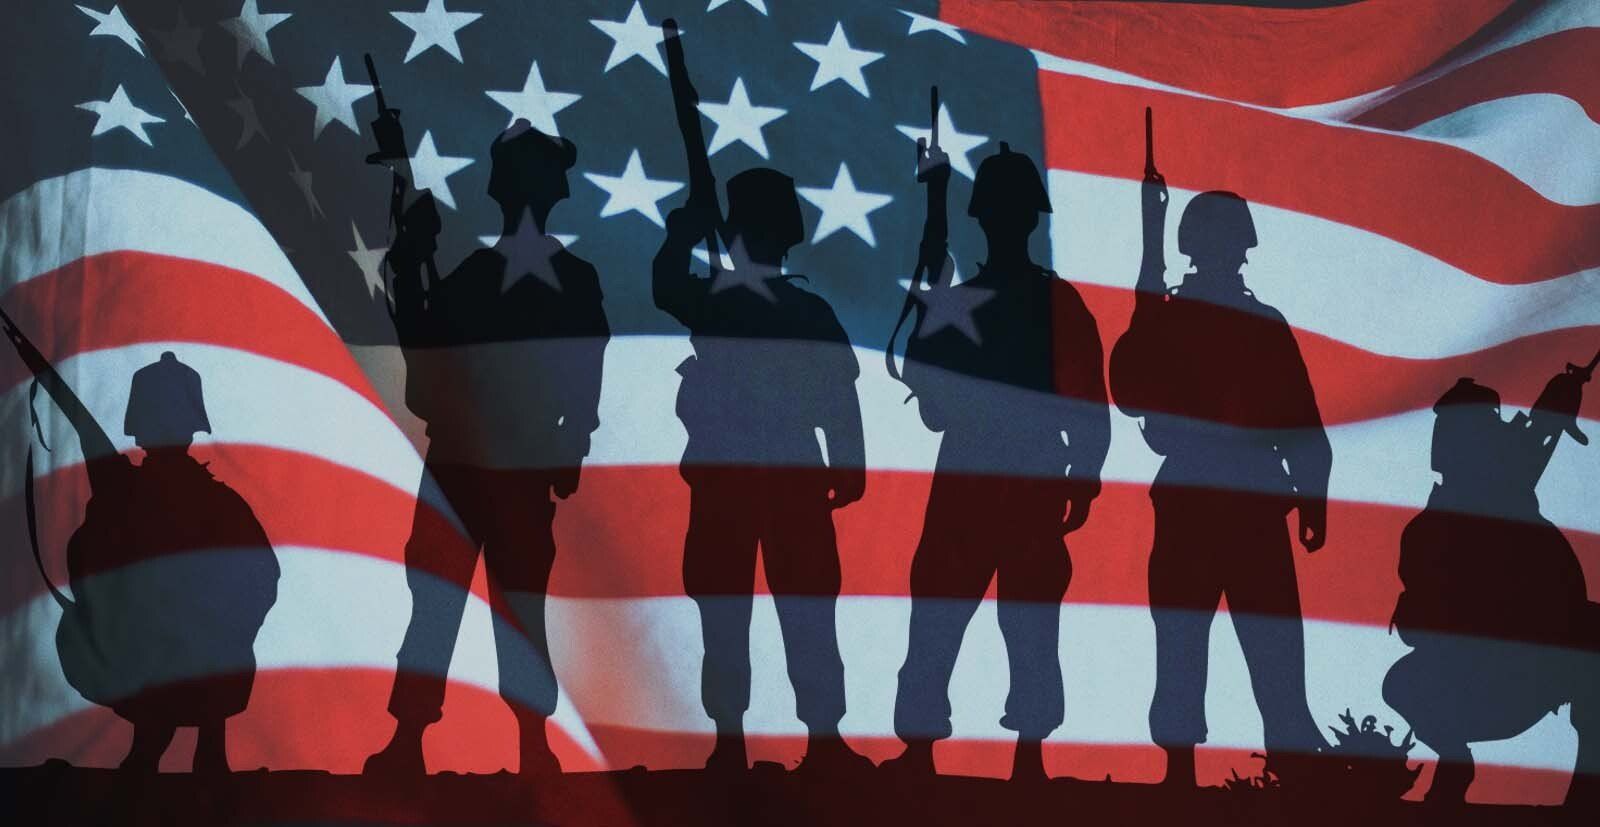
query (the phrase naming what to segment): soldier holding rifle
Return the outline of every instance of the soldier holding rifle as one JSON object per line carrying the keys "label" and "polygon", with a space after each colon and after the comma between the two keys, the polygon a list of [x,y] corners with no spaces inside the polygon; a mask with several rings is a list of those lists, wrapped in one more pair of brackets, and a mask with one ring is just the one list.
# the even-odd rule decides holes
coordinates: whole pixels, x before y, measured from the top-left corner
{"label": "soldier holding rifle", "polygon": [[[406,405],[427,423],[428,448],[405,560],[413,604],[388,707],[397,724],[390,743],[366,762],[367,772],[422,774],[422,731],[441,716],[446,677],[476,562],[481,550],[489,584],[501,695],[514,710],[519,730],[520,770],[523,774],[560,772],[545,729],[559,696],[546,638],[545,595],[556,552],[552,528],[557,502],[574,494],[597,420],[602,361],[609,334],[597,271],[544,232],[552,208],[569,194],[566,173],[575,163],[575,146],[519,120],[495,138],[489,149],[491,168],[488,194],[501,207],[503,235],[495,247],[476,250],[446,278],[438,278],[432,261],[440,225],[431,196],[424,193],[405,211],[404,145],[396,110],[384,106],[373,126],[381,148],[368,160],[396,164],[391,213],[397,232],[386,261],[394,272],[394,315],[407,366]],[[445,515],[458,517],[464,536]]]}
{"label": "soldier holding rifle", "polygon": [[[794,180],[771,168],[748,169],[727,181],[728,215],[722,216],[677,27],[670,19],[663,23],[669,76],[690,170],[689,202],[667,216],[667,236],[654,261],[653,287],[656,304],[689,328],[694,353],[677,368],[682,378],[675,409],[689,437],[680,470],[690,489],[690,510],[683,565],[685,589],[699,607],[704,641],[702,700],[718,736],[706,769],[738,773],[748,766],[743,727],[751,686],[749,635],[758,545],[779,617],[798,716],[810,732],[801,772],[828,774],[871,768],[871,763],[844,744],[837,727],[845,711],[843,664],[837,644],[835,604],[842,583],[833,512],[862,498],[865,483],[862,423],[855,383],[859,369],[846,334],[828,303],[781,270],[789,250],[805,238]],[[691,273],[691,249],[705,244],[712,277],[699,279]],[[729,247],[732,268],[722,268],[721,245]]]}

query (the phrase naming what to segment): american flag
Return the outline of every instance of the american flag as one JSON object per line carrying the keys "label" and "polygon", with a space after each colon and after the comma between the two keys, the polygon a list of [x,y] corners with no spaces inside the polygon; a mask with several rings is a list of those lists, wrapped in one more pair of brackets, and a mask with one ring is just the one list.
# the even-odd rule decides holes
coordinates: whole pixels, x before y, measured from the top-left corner
{"label": "american flag", "polygon": [[[1134,308],[1145,106],[1157,113],[1156,152],[1178,210],[1198,191],[1227,188],[1249,199],[1261,242],[1248,263],[1249,286],[1294,326],[1333,445],[1328,548],[1297,559],[1313,716],[1329,725],[1348,707],[1404,727],[1380,696],[1385,672],[1408,648],[1391,632],[1400,531],[1429,496],[1432,402],[1461,375],[1498,389],[1507,407],[1528,407],[1556,366],[1593,353],[1600,309],[1600,126],[1596,126],[1600,9],[1592,0],[1382,0],[1317,8],[1001,0],[594,0],[587,2],[221,0],[55,0],[5,9],[0,192],[0,303],[56,364],[117,442],[131,373],[170,349],[203,375],[212,429],[194,449],[255,508],[283,567],[278,598],[254,645],[259,671],[248,708],[228,723],[233,766],[357,772],[393,728],[385,707],[411,605],[403,559],[427,438],[404,402],[404,368],[384,295],[389,173],[364,163],[377,110],[361,56],[374,55],[390,105],[402,108],[416,184],[437,198],[446,224],[438,259],[447,270],[500,230],[486,191],[489,142],[516,117],[578,145],[570,197],[554,210],[549,229],[598,270],[613,334],[583,488],[559,507],[548,613],[559,700],[554,747],[565,770],[700,767],[712,740],[700,706],[700,622],[680,575],[689,493],[677,470],[686,437],[672,410],[688,334],[651,301],[649,265],[688,178],[666,76],[659,23],[672,16],[681,26],[718,178],[770,164],[796,179],[808,235],[787,263],[836,309],[858,355],[868,474],[865,499],[835,515],[845,584],[837,609],[849,707],[841,729],[852,746],[877,761],[894,755],[895,673],[907,650],[908,582],[938,444],[881,362],[917,253],[924,204],[912,163],[915,140],[928,132],[928,86],[941,87],[940,139],[953,165],[951,247],[959,274],[975,272],[984,248],[976,223],[961,217],[977,164],[1005,142],[1043,167],[1054,211],[1033,238],[1035,256],[1081,291],[1110,353]],[[1045,742],[1052,775],[1152,782],[1163,768],[1146,720],[1154,679],[1154,640],[1144,580],[1153,523],[1147,491],[1158,465],[1133,420],[1114,410],[1104,495],[1073,544],[1075,568],[1061,619],[1067,719]],[[0,765],[116,765],[132,728],[67,685],[53,645],[59,615],[24,549],[23,458],[31,440],[27,370],[5,357],[0,519],[9,551],[0,562]],[[451,666],[443,717],[425,741],[430,771],[493,772],[516,765],[514,721],[499,696],[484,572],[477,571]],[[970,626],[952,684],[954,738],[938,754],[943,773],[1005,776],[1012,734],[1000,727],[1008,668],[991,598]],[[1577,745],[1564,709],[1513,739],[1476,745],[1475,802],[1560,803]],[[1243,660],[1225,612],[1213,626],[1202,781],[1249,770],[1263,737]],[[795,764],[803,741],[771,599],[761,597],[752,628],[751,759]],[[39,458],[40,538],[52,578],[66,583],[63,545],[82,519],[88,477],[67,423],[40,403],[53,453]],[[1567,534],[1600,594],[1596,460],[1564,444],[1540,486],[1542,512]],[[1170,274],[1182,271],[1172,219],[1166,246]],[[187,767],[184,741],[164,760]]]}

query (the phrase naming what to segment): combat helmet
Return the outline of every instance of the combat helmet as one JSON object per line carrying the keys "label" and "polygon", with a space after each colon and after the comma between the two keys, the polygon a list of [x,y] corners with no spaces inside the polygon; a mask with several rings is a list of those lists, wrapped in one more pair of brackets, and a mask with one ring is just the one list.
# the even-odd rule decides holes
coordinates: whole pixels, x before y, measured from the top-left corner
{"label": "combat helmet", "polygon": [[1481,461],[1485,454],[1492,454],[1499,442],[1494,437],[1504,429],[1500,415],[1501,397],[1496,391],[1467,377],[1462,377],[1440,397],[1433,408],[1436,415],[1431,448],[1431,468],[1443,475],[1457,470],[1472,471],[1479,467],[1493,467],[1493,460],[1486,464]]}
{"label": "combat helmet", "polygon": [[491,170],[487,194],[498,203],[514,207],[536,200],[535,195],[540,189],[550,189],[545,195],[552,204],[571,194],[564,173],[576,164],[576,148],[571,142],[561,137],[548,135],[534,128],[528,120],[519,118],[495,138],[490,147]]}
{"label": "combat helmet", "polygon": [[786,250],[804,240],[805,232],[795,182],[790,176],[771,168],[756,167],[743,171],[727,181],[728,214],[725,224],[725,242],[731,244],[734,238],[754,230],[780,248]]}
{"label": "combat helmet", "polygon": [[1052,209],[1044,183],[1033,161],[1025,154],[1012,151],[1008,143],[1001,141],[998,152],[983,160],[976,173],[967,215],[981,220],[999,213],[1031,210],[1041,213],[1051,213]]}
{"label": "combat helmet", "polygon": [[173,352],[165,351],[156,361],[136,371],[132,379],[123,432],[135,438],[139,445],[186,445],[197,432],[211,433],[203,396],[201,378],[195,370],[177,359]]}
{"label": "combat helmet", "polygon": [[1242,197],[1232,192],[1216,190],[1200,193],[1190,200],[1181,217],[1178,230],[1178,248],[1180,253],[1191,256],[1209,250],[1247,250],[1258,245],[1256,230],[1247,203]]}

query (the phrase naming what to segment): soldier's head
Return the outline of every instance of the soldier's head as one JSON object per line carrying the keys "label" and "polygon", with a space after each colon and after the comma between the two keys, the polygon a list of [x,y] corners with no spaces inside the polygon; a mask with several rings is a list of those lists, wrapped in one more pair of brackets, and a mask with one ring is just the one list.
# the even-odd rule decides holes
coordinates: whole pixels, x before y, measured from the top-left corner
{"label": "soldier's head", "polygon": [[731,247],[736,241],[743,246],[745,253],[752,262],[777,266],[792,247],[804,240],[805,231],[794,180],[787,175],[771,168],[756,167],[737,174],[727,181],[727,218],[724,225],[724,242]]}
{"label": "soldier's head", "polygon": [[566,172],[575,165],[576,148],[569,140],[540,132],[524,119],[517,119],[513,124],[497,136],[490,147],[491,170],[487,194],[499,204],[508,226],[515,227],[526,213],[531,212],[535,221],[542,229],[553,206],[570,194]]}
{"label": "soldier's head", "polygon": [[1499,393],[1464,377],[1443,394],[1434,407],[1436,417],[1431,446],[1432,455],[1431,466],[1446,482],[1453,480],[1470,480],[1492,471],[1498,460],[1495,455],[1501,443],[1506,424],[1501,418]]}
{"label": "soldier's head", "polygon": [[1259,243],[1246,200],[1230,191],[1208,191],[1196,195],[1185,208],[1178,227],[1178,250],[1188,256],[1197,272],[1238,273],[1247,259],[1247,251]]}
{"label": "soldier's head", "polygon": [[980,162],[974,181],[967,215],[976,218],[993,245],[996,241],[1024,241],[1038,225],[1040,214],[1052,212],[1047,192],[1038,169],[1027,155],[1012,151],[1007,142],[1000,142],[999,151]]}
{"label": "soldier's head", "polygon": [[195,370],[178,360],[173,352],[163,352],[157,361],[138,370],[133,375],[124,427],[125,434],[133,437],[138,446],[147,450],[162,448],[187,449],[197,432],[211,433],[204,402],[200,375]]}

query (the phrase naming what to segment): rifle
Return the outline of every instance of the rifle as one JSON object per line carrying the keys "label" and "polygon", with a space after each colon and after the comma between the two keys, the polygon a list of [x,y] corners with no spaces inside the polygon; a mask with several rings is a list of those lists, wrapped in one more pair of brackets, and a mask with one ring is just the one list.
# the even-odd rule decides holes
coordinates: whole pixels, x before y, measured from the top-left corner
{"label": "rifle", "polygon": [[917,182],[927,185],[927,207],[918,263],[912,275],[905,300],[885,351],[886,368],[892,377],[900,381],[903,375],[894,360],[895,343],[907,320],[918,307],[917,296],[924,284],[942,286],[944,265],[948,255],[948,221],[947,198],[949,175],[948,159],[940,149],[938,116],[940,107],[938,87],[930,87],[930,113],[931,127],[929,139],[918,139],[916,148]]}
{"label": "rifle", "polygon": [[[399,234],[408,228],[408,217],[414,225],[421,218],[420,226],[412,226],[412,230],[438,235],[438,223],[436,211],[431,222],[427,220],[431,205],[418,209],[422,205],[414,204],[409,216],[403,202],[409,190],[409,161],[403,129],[400,119],[401,110],[388,106],[371,53],[364,54],[364,61],[380,114],[371,124],[378,151],[366,155],[366,163],[388,167],[392,173],[389,213],[389,228],[392,234]],[[423,262],[427,275],[427,291],[431,292],[438,282],[438,271],[431,253]]]}
{"label": "rifle", "polygon": [[1561,435],[1568,434],[1581,445],[1587,445],[1590,439],[1578,426],[1577,417],[1581,406],[1583,386],[1589,382],[1600,363],[1600,351],[1584,366],[1568,363],[1563,371],[1550,379],[1528,412],[1515,414],[1511,423],[1513,427],[1534,439],[1534,450],[1527,470],[1529,486],[1536,485],[1546,469]]}
{"label": "rifle", "polygon": [[712,277],[720,268],[721,258],[718,234],[723,224],[722,212],[707,151],[698,108],[699,99],[688,73],[676,19],[668,18],[661,23],[664,37],[663,43],[676,118],[686,153],[689,178],[689,192],[686,206],[703,214],[708,228],[704,239]]}
{"label": "rifle", "polygon": [[[1144,239],[1144,249],[1137,289],[1139,297],[1159,296],[1165,293],[1164,227],[1165,211],[1168,199],[1164,177],[1159,172],[1154,161],[1153,134],[1153,116],[1151,107],[1145,107],[1145,161],[1143,183],[1141,189],[1141,205]],[[1156,187],[1156,203],[1150,203],[1146,194]]]}

